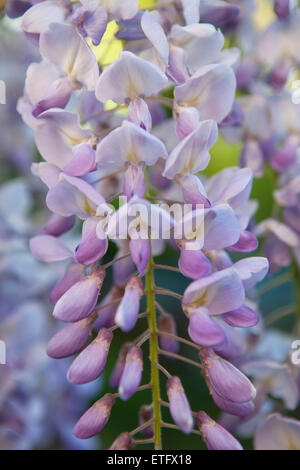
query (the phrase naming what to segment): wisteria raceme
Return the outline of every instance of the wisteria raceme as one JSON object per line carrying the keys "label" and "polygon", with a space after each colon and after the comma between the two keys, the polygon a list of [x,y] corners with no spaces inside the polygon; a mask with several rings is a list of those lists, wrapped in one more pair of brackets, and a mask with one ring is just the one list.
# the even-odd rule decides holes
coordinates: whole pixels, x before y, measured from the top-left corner
{"label": "wisteria raceme", "polygon": [[[299,108],[295,110],[289,86],[290,77],[300,65],[300,56],[296,46],[300,23],[300,12],[287,1],[274,1],[273,23],[264,31],[256,34],[251,15],[252,1],[187,0],[157,1],[147,10],[136,0],[97,0],[27,2],[18,15],[18,2],[12,0],[6,8],[10,16],[22,16],[22,28],[28,40],[38,48],[40,59],[28,66],[23,95],[18,102],[18,111],[33,133],[41,161],[32,165],[32,172],[45,188],[45,203],[51,214],[41,230],[31,238],[30,250],[43,263],[64,263],[65,272],[50,294],[54,318],[67,324],[48,341],[47,354],[56,360],[78,354],[69,366],[67,377],[73,386],[90,383],[107,374],[107,363],[114,363],[107,389],[74,425],[73,434],[80,439],[87,439],[100,433],[108,423],[116,400],[126,401],[143,390],[150,390],[152,398],[137,411],[137,429],[124,429],[111,445],[110,450],[129,450],[140,444],[136,436],[140,433],[158,450],[163,448],[162,429],[168,428],[201,435],[207,448],[213,450],[241,450],[242,446],[232,434],[257,419],[256,448],[272,448],[277,438],[279,448],[299,448],[299,422],[264,412],[263,404],[269,405],[268,394],[281,399],[287,409],[294,409],[299,401],[300,381],[294,368],[285,360],[264,360],[253,351],[263,338],[264,321],[259,312],[260,284],[269,273],[293,265],[296,282],[300,282],[300,166],[298,149],[300,145]],[[167,371],[171,360],[185,362],[199,371],[193,380],[201,383],[201,372],[213,402],[222,413],[220,423],[209,417],[199,402],[197,411],[192,411],[184,375]],[[272,212],[261,217],[259,204],[251,198],[253,183],[264,176],[275,191]],[[224,139],[228,145],[239,144],[241,158],[230,165],[219,165],[215,149]],[[118,41],[122,50],[114,60],[105,61],[101,53],[107,32],[116,27],[112,41]],[[174,314],[172,304],[165,310],[160,295],[180,302],[181,318]],[[80,239],[71,246],[67,237],[80,229]],[[161,286],[159,270],[167,276],[167,287]],[[166,422],[164,407],[168,408],[174,424]],[[159,257],[171,252],[167,264],[161,264]],[[187,347],[197,353],[194,359],[186,352]],[[210,176],[213,164],[222,169]],[[170,274],[175,272],[180,281],[176,284]],[[114,357],[116,345],[120,346],[118,357]],[[269,429],[275,434],[266,439]],[[277,412],[273,403],[270,412]]]}

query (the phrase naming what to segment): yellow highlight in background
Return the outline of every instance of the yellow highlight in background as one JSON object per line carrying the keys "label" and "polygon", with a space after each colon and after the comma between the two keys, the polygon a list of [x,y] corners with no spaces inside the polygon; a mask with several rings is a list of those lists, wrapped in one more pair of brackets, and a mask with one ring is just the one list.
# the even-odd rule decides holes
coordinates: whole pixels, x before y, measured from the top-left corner
{"label": "yellow highlight in background", "polygon": [[93,46],[90,41],[90,45],[96,57],[99,64],[105,68],[108,65],[115,61],[118,57],[123,48],[123,42],[115,37],[115,35],[119,29],[119,28],[115,21],[112,21],[108,23],[106,31],[102,38],[101,43],[97,46]]}
{"label": "yellow highlight in background", "polygon": [[139,8],[141,9],[145,9],[150,7],[156,4],[154,3],[157,3],[156,0],[140,0],[139,3]]}
{"label": "yellow highlight in background", "polygon": [[274,3],[269,0],[255,0],[255,11],[253,17],[254,21],[256,25],[259,30],[263,30],[267,27],[268,27],[271,22],[276,18],[276,16],[273,10],[273,4]]}

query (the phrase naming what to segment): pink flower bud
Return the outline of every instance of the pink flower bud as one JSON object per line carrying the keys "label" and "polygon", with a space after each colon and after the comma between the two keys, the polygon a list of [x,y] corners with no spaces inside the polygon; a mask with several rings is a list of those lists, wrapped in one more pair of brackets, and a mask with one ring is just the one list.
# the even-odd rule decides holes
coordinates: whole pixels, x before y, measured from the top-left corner
{"label": "pink flower bud", "polygon": [[65,273],[63,277],[57,284],[51,292],[50,297],[51,302],[55,305],[60,298],[77,282],[84,278],[85,272],[86,267],[74,262],[71,262],[67,268]]}
{"label": "pink flower bud", "polygon": [[135,394],[141,382],[142,376],[143,365],[142,356],[142,351],[139,347],[135,346],[131,346],[126,356],[125,366],[122,374],[119,386],[119,392],[120,396],[123,401],[127,401],[131,396]]}
{"label": "pink flower bud", "polygon": [[[165,313],[159,317],[158,326],[160,331],[171,334],[177,336],[176,324],[172,315]],[[160,335],[160,346],[162,350],[168,351],[173,353],[177,353],[179,349],[179,344],[177,340],[168,336]]]}
{"label": "pink flower bud", "polygon": [[223,411],[232,415],[242,417],[246,416],[249,417],[255,410],[255,404],[253,400],[250,400],[246,402],[240,403],[231,401],[224,398],[220,396],[212,389],[212,397],[216,405]]}
{"label": "pink flower bud", "polygon": [[114,403],[114,397],[110,394],[106,394],[100,399],[90,408],[84,413],[76,424],[73,430],[73,434],[80,439],[87,439],[93,436],[102,431],[108,420],[109,420],[111,409]]}
{"label": "pink flower bud", "polygon": [[[140,426],[146,423],[152,419],[153,415],[153,408],[154,407],[145,405],[140,408],[139,415],[139,424]],[[152,423],[141,431],[141,432],[144,436],[149,438],[153,437],[154,433],[154,424]]]}
{"label": "pink flower bud", "polygon": [[130,241],[130,249],[131,257],[135,264],[138,270],[141,275],[144,275],[146,267],[150,258],[151,250],[149,241],[150,240],[138,238],[140,239]]}
{"label": "pink flower bud", "polygon": [[102,270],[99,271],[94,273],[82,280],[76,283],[59,299],[54,308],[53,315],[60,320],[68,322],[75,322],[80,320],[89,316],[96,306],[100,289],[106,273]]}
{"label": "pink flower bud", "polygon": [[74,354],[84,347],[87,342],[89,337],[92,324],[96,317],[93,313],[90,317],[71,324],[61,330],[56,334],[52,338],[49,342],[47,348],[47,354],[51,357],[57,359],[65,358]]}
{"label": "pink flower bud", "polygon": [[67,232],[74,226],[75,220],[75,216],[65,217],[56,214],[52,214],[45,226],[43,227],[42,232],[43,234],[47,235],[51,235],[57,237]]}
{"label": "pink flower bud", "polygon": [[218,424],[207,415],[204,411],[200,411],[196,417],[196,422],[202,435],[205,442],[209,450],[244,450],[240,444],[228,431]]}
{"label": "pink flower bud", "polygon": [[129,350],[132,345],[131,343],[125,343],[122,347],[119,356],[112,373],[111,375],[110,382],[110,387],[113,389],[118,388],[124,370],[126,359],[127,354]]}
{"label": "pink flower bud", "polygon": [[[104,327],[109,328],[113,326],[115,322],[114,321],[116,312],[119,304],[118,303],[114,303],[108,307],[101,309],[98,313],[98,317],[94,325],[94,329],[97,331]],[[124,294],[124,286],[114,285],[112,288],[99,304],[99,308],[100,307],[107,305],[113,302],[118,299],[121,299]]]}
{"label": "pink flower bud", "polygon": [[210,349],[204,349],[198,353],[205,369],[206,376],[209,382],[211,388],[221,399],[239,403],[245,403],[254,399],[256,395],[256,391],[254,387],[247,377],[232,364],[218,356]]}
{"label": "pink flower bud", "polygon": [[100,376],[104,370],[106,364],[108,352],[113,335],[111,331],[104,328],[100,330],[95,340],[80,353],[72,363],[68,371],[67,378],[71,383],[80,384],[91,382]]}
{"label": "pink flower bud", "polygon": [[124,296],[118,307],[116,314],[115,321],[118,326],[123,330],[121,331],[127,332],[133,329],[136,323],[138,314],[139,313],[140,303],[141,296],[143,295],[143,285],[141,279],[137,277],[132,277],[129,281],[126,287]]}
{"label": "pink flower bud", "polygon": [[128,432],[123,432],[113,443],[109,449],[110,450],[130,450],[133,446],[133,440],[131,436]]}
{"label": "pink flower bud", "polygon": [[168,379],[167,386],[167,392],[169,400],[170,406],[170,412],[175,423],[184,433],[189,434],[193,427],[193,419],[191,410],[183,388],[180,379],[177,377],[172,377]]}

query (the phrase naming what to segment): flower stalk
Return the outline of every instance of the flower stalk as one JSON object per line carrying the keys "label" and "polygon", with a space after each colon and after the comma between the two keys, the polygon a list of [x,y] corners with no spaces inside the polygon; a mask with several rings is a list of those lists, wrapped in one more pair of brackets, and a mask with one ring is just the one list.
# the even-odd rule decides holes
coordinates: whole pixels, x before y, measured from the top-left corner
{"label": "flower stalk", "polygon": [[154,281],[153,258],[151,253],[146,277],[147,310],[149,314],[149,328],[151,333],[150,342],[150,352],[151,374],[153,404],[154,428],[154,436],[155,450],[160,450],[162,446],[161,437],[161,420],[160,397],[159,371],[156,365],[158,362],[158,335],[155,304]]}

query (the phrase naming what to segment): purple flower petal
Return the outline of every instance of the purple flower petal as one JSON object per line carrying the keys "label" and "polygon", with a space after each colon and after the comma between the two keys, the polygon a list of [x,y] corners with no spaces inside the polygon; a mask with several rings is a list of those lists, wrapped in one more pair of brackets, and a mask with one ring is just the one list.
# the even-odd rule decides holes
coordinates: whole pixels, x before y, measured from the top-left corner
{"label": "purple flower petal", "polygon": [[97,276],[88,277],[76,283],[59,299],[54,308],[53,315],[63,321],[70,322],[75,322],[80,320],[89,316],[96,306],[100,289],[104,278],[104,273],[102,273]]}
{"label": "purple flower petal", "polygon": [[170,406],[170,412],[174,421],[181,431],[187,434],[191,432],[194,423],[192,413],[190,407],[180,380],[178,377],[172,377],[168,379],[167,386],[167,392],[169,400]]}
{"label": "purple flower petal", "polygon": [[101,399],[94,403],[94,405],[85,412],[76,424],[73,430],[73,434],[80,439],[87,439],[93,436],[102,431],[104,427],[109,419],[111,410],[115,400],[111,394],[105,394]]}
{"label": "purple flower petal", "polygon": [[71,258],[73,256],[71,251],[67,248],[65,246],[62,241],[53,236],[47,235],[39,235],[30,239],[30,248],[33,254],[40,260],[46,262],[52,262],[64,260]]}
{"label": "purple flower petal", "polygon": [[98,378],[104,370],[106,364],[108,352],[112,338],[112,331],[105,329],[101,329],[94,341],[85,348],[76,358],[72,363],[68,371],[67,376],[68,380],[72,383],[79,384],[83,384],[88,383]]}
{"label": "purple flower petal", "polygon": [[210,316],[206,308],[198,308],[197,310],[192,312],[190,316],[188,329],[189,335],[194,342],[205,347],[212,347],[223,343],[225,339],[225,335],[223,330]]}
{"label": "purple flower petal", "polygon": [[142,376],[143,365],[142,356],[142,352],[140,348],[136,346],[131,346],[126,356],[125,366],[120,380],[119,389],[120,398],[124,401],[126,401],[134,395],[138,388],[141,382]]}
{"label": "purple flower petal", "polygon": [[196,420],[198,426],[203,436],[203,438],[209,450],[243,450],[243,449],[239,442],[224,428],[211,419],[204,411],[200,411],[197,415]]}

